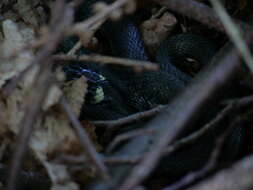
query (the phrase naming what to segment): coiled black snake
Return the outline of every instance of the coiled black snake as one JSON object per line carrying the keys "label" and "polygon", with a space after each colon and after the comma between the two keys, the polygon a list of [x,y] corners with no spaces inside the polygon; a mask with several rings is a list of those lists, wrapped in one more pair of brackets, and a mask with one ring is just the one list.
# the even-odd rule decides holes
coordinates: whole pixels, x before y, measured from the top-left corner
{"label": "coiled black snake", "polygon": [[[147,71],[140,73],[135,73],[130,69],[124,69],[116,67],[101,67],[86,63],[81,63],[70,66],[66,66],[64,70],[70,80],[85,75],[90,81],[91,88],[97,89],[97,87],[102,88],[104,97],[100,102],[88,101],[84,106],[80,116],[82,119],[101,120],[111,120],[126,116],[130,114],[149,109],[160,104],[166,104],[174,98],[190,81],[192,77],[185,72],[191,65],[190,59],[196,60],[202,67],[209,63],[216,51],[215,48],[210,41],[200,36],[192,34],[180,34],[165,40],[157,50],[156,60],[161,69],[158,71]],[[161,170],[168,176],[178,177],[190,171],[198,169],[206,162],[212,151],[217,135],[221,134],[225,129],[220,127],[215,127],[201,138],[198,142],[191,145],[185,149],[171,155],[163,160]],[[108,22],[101,27],[102,35],[109,41],[113,56],[114,55],[131,59],[148,60],[148,55],[145,50],[144,44],[138,29],[130,18],[125,18],[116,23]],[[236,156],[242,141],[242,128],[236,128],[231,133],[226,144],[228,151],[224,152],[226,159],[231,160]],[[86,0],[81,10],[84,15],[89,16],[90,12],[89,6],[98,0],[92,0],[90,1]]]}

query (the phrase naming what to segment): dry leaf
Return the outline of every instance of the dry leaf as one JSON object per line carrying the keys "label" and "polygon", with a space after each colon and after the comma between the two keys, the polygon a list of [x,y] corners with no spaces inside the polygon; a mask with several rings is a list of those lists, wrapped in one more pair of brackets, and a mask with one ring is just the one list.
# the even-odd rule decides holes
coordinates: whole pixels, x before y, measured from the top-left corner
{"label": "dry leaf", "polygon": [[77,80],[71,81],[66,84],[63,90],[66,97],[72,109],[76,115],[79,115],[80,113],[81,108],[84,103],[85,96],[87,91],[87,87],[88,87],[86,78],[83,76]]}
{"label": "dry leaf", "polygon": [[150,53],[150,54],[154,55],[155,51],[159,46],[162,41],[165,40],[173,29],[177,22],[176,17],[171,14],[167,12],[165,12],[160,18],[156,18],[154,17],[142,23],[141,27],[141,31],[143,36],[144,42]]}
{"label": "dry leaf", "polygon": [[[2,0],[0,3],[0,12],[5,19],[10,19],[14,21],[18,21],[22,20],[25,24],[25,25],[29,25],[29,26],[34,28],[40,26],[41,24],[46,22],[47,17],[46,15],[43,7],[49,7],[50,1],[30,0]],[[8,9],[4,8],[8,6]]]}
{"label": "dry leaf", "polygon": [[[28,28],[24,28],[22,32],[18,27],[18,25],[10,20],[7,20],[3,22],[3,27],[2,25],[3,30],[4,38],[2,42],[0,44],[0,87],[2,87],[5,83],[8,80],[15,76],[27,67],[30,62],[32,61],[33,57],[33,53],[30,51],[21,51],[22,48],[26,45],[27,45],[28,41],[31,42],[31,39],[34,39],[34,34],[32,30]],[[19,53],[15,57],[11,57],[11,56],[17,54],[15,53]]]}
{"label": "dry leaf", "polygon": [[43,105],[43,110],[45,111],[50,107],[57,104],[57,102],[58,104],[61,96],[62,96],[62,92],[59,88],[58,86],[54,85],[50,88],[50,89],[48,93],[48,96]]}

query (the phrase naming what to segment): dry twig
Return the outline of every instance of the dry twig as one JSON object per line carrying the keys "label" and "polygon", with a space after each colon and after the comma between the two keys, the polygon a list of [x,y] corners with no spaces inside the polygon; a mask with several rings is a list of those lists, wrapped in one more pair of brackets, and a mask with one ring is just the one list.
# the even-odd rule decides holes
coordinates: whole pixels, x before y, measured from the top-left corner
{"label": "dry twig", "polygon": [[39,74],[35,83],[34,84],[35,87],[34,92],[29,99],[30,103],[30,104],[27,105],[25,115],[20,123],[20,130],[17,142],[17,145],[16,150],[13,156],[13,160],[12,162],[10,175],[8,179],[8,183],[7,188],[9,190],[13,190],[15,189],[16,177],[19,171],[21,163],[23,159],[24,154],[26,151],[29,140],[32,133],[34,124],[35,124],[37,119],[41,112],[41,107],[47,95],[51,80],[50,74],[49,67],[44,67],[44,69],[41,68],[40,74]]}
{"label": "dry twig", "polygon": [[160,105],[152,109],[134,114],[130,115],[126,117],[120,118],[116,120],[97,121],[92,121],[93,124],[99,127],[106,127],[112,129],[112,130],[119,126],[132,123],[138,121],[138,120],[148,118],[155,115],[156,114],[162,111],[166,106],[162,105]]}
{"label": "dry twig", "polygon": [[253,156],[251,155],[250,155],[237,163],[233,166],[216,174],[216,175],[188,189],[191,190],[211,190],[209,189],[216,190],[222,190],[226,189],[233,190],[239,190],[237,189],[243,190],[252,189],[253,185],[252,177],[253,169]]}
{"label": "dry twig", "polygon": [[74,114],[70,107],[64,98],[62,98],[60,104],[61,102],[61,105],[65,111],[67,115],[73,126],[73,128],[76,134],[79,139],[81,144],[89,159],[94,165],[96,167],[98,174],[99,175],[105,179],[109,178],[109,173],[108,175],[107,169],[103,162],[101,160],[97,153],[95,148],[84,128],[82,126],[78,119]]}
{"label": "dry twig", "polygon": [[236,128],[243,125],[242,124],[243,122],[247,122],[250,121],[249,116],[250,115],[252,115],[252,111],[250,114],[245,114],[244,117],[240,118],[242,117],[235,118],[234,121],[232,121],[230,125],[223,134],[218,137],[216,141],[216,145],[206,165],[201,169],[195,172],[192,172],[188,174],[180,180],[173,184],[163,189],[166,190],[178,190],[183,188],[193,183],[201,178],[202,178],[214,169],[217,163],[218,159],[218,157],[222,149],[222,147],[224,144],[226,138],[234,128]]}
{"label": "dry twig", "polygon": [[[58,43],[63,35],[63,27],[68,25],[72,22],[70,11],[72,14],[72,10],[65,6],[64,2],[60,1],[56,1],[56,11],[54,16],[51,22],[52,26],[51,30],[52,34],[49,39],[47,44],[42,49],[38,54],[36,58],[34,59],[33,64],[40,64],[40,71],[37,77],[37,79],[34,83],[34,91],[30,95],[30,99],[29,97],[30,104],[27,105],[25,114],[20,124],[20,128],[21,130],[18,137],[16,150],[13,156],[13,162],[12,162],[10,175],[8,179],[7,188],[9,190],[15,190],[15,185],[16,177],[20,168],[21,163],[29,141],[30,137],[32,133],[33,127],[37,119],[41,112],[41,107],[46,97],[49,88],[52,81],[50,74],[51,74],[50,69],[50,56],[55,49]],[[54,24],[54,21],[58,23],[57,28]]]}
{"label": "dry twig", "polygon": [[126,140],[136,137],[143,135],[145,135],[149,134],[154,133],[154,130],[146,129],[138,129],[133,131],[132,131],[116,136],[116,138],[109,144],[107,149],[106,152],[109,153],[120,143]]}
{"label": "dry twig", "polygon": [[248,47],[244,41],[242,37],[242,33],[232,20],[225,9],[222,5],[220,1],[214,0],[210,0],[223,25],[224,25],[224,27],[231,40],[242,56],[245,62],[251,71],[252,73],[253,71],[253,58],[250,51]]}
{"label": "dry twig", "polygon": [[145,61],[136,60],[132,60],[124,58],[115,57],[93,54],[91,55],[83,55],[79,56],[75,55],[55,55],[54,58],[55,60],[66,61],[84,61],[89,62],[87,61],[94,62],[95,62],[103,64],[115,64],[123,66],[128,66],[132,67],[137,71],[142,71],[143,69],[148,70],[156,70],[160,67],[156,64],[151,62]]}

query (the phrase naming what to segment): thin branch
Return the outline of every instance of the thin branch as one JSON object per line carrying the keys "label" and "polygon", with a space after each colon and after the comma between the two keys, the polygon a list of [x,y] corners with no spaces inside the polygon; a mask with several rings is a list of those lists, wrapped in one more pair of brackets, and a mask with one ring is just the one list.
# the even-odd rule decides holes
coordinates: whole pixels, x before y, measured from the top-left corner
{"label": "thin branch", "polygon": [[[178,190],[183,188],[193,183],[206,175],[214,169],[216,165],[218,160],[218,156],[220,155],[222,148],[226,139],[233,129],[239,126],[242,121],[241,117],[240,119],[237,118],[233,121],[232,121],[230,125],[223,134],[218,137],[216,141],[216,145],[207,163],[203,168],[199,170],[188,174],[180,180],[173,184],[163,189],[164,190]],[[248,119],[248,118],[249,117],[245,118]]]}
{"label": "thin branch", "polygon": [[[205,134],[209,132],[210,130],[211,129],[218,125],[223,119],[232,113],[245,106],[251,105],[253,102],[253,97],[251,96],[247,96],[249,97],[244,97],[229,103],[212,121],[204,125],[202,128],[195,132],[181,139],[170,145],[166,148],[163,151],[163,155],[168,155],[186,146],[195,142],[201,137]],[[114,143],[115,144],[118,144],[122,139],[125,140],[125,138],[129,138],[124,134],[118,139],[116,138],[108,147],[108,148],[107,152],[113,148],[110,147],[115,147]],[[124,160],[126,161],[131,160],[130,163],[133,163],[133,160],[137,162],[138,162],[144,158],[141,154],[140,156],[136,156],[134,159],[130,157],[126,157],[125,155]],[[142,131],[137,131],[136,135],[141,134],[143,134]],[[148,131],[145,132],[149,132],[149,129]],[[110,159],[110,158],[111,157],[107,158]]]}
{"label": "thin branch", "polygon": [[13,159],[11,167],[10,175],[8,179],[7,188],[9,190],[14,190],[16,185],[16,178],[19,171],[24,154],[26,152],[27,146],[28,143],[32,133],[34,125],[41,112],[41,107],[47,95],[49,87],[51,82],[50,77],[49,67],[44,67],[44,69],[41,68],[41,70],[35,83],[34,84],[34,90],[29,99],[27,99],[31,102],[26,107],[25,115],[19,125],[20,130],[17,141],[16,151],[14,152]]}
{"label": "thin branch", "polygon": [[[102,159],[104,163],[109,164],[136,164],[140,159],[140,157],[138,155],[137,157],[131,156],[133,157],[125,156],[101,156],[101,160]],[[86,157],[85,155],[75,156],[67,155],[65,155],[58,157],[56,161],[55,159],[55,162],[63,163],[64,164],[68,164],[71,168],[71,165],[79,165],[81,168],[82,166],[86,167],[82,164],[86,161]]]}
{"label": "thin branch", "polygon": [[220,1],[216,0],[210,0],[223,25],[224,25],[225,29],[231,40],[242,56],[246,64],[253,73],[253,58],[250,51],[248,47],[244,41],[242,37],[242,33],[241,32],[236,25],[232,20],[225,9],[222,5]]}
{"label": "thin branch", "polygon": [[[225,107],[213,120],[197,131],[188,136],[185,137],[168,146],[168,147],[163,150],[163,155],[168,155],[186,146],[195,142],[201,137],[205,134],[211,129],[216,126],[227,116],[233,112],[237,111],[237,109],[253,103],[252,95],[238,100],[235,100]],[[124,163],[135,164],[143,159],[143,155],[135,156],[129,156],[125,155],[127,156],[114,156],[104,157],[103,159],[105,163],[112,164],[117,164]],[[137,135],[143,135],[143,132],[147,133],[151,133],[155,131],[145,129],[141,129],[139,130],[134,131],[134,133],[130,132],[126,134],[123,134],[117,141],[117,137],[108,147],[107,152],[111,149],[113,149],[109,147],[115,147],[115,146],[119,141],[124,140]],[[74,156],[63,156],[59,159],[64,162],[78,164],[80,164],[84,162],[85,158],[84,156],[78,156],[80,157]]]}
{"label": "thin branch", "polygon": [[97,153],[95,148],[89,137],[87,133],[81,124],[78,119],[74,114],[70,107],[64,98],[62,98],[60,102],[67,115],[73,126],[73,128],[77,136],[78,137],[83,148],[86,153],[86,154],[89,159],[93,164],[97,170],[98,174],[105,179],[108,179],[109,177],[106,166],[104,164]]}
{"label": "thin branch", "polygon": [[164,190],[178,190],[189,185],[195,181],[206,175],[207,175],[207,173],[211,171],[215,166],[216,165],[218,156],[225,138],[224,139],[224,136],[218,139],[216,143],[217,144],[210,157],[208,162],[203,168],[198,171],[192,172],[188,174],[180,180],[174,184],[171,185],[163,189]]}
{"label": "thin branch", "polygon": [[118,144],[129,139],[133,138],[138,136],[145,135],[149,134],[154,133],[154,130],[146,129],[139,129],[132,131],[116,136],[116,138],[109,144],[107,149],[106,152],[107,153],[109,154]]}
{"label": "thin branch", "polygon": [[[253,103],[252,95],[248,97],[246,97],[236,100],[235,100],[228,105],[209,123],[199,130],[188,136],[182,139],[177,141],[168,147],[163,151],[163,155],[167,155],[172,153],[183,147],[187,146],[192,143],[193,143],[206,133],[212,128],[219,124],[221,120],[233,112],[234,112],[243,107]],[[178,182],[176,185],[170,186],[170,188],[179,188],[187,185],[195,181],[210,171],[215,164],[216,156],[218,155],[217,152],[220,148],[216,148],[212,154],[211,158],[206,166],[197,172],[191,173]],[[123,156],[119,155],[117,156],[101,157],[103,162],[111,165],[117,164],[135,164],[143,159],[143,155],[135,156]],[[78,156],[71,156],[65,155],[58,158],[60,163],[70,164],[69,167],[74,164],[75,165],[79,165],[79,170],[82,170],[82,166],[80,166],[86,159],[84,155]],[[251,117],[245,116],[242,118],[236,118],[234,122],[232,122],[231,128],[238,127],[243,122]],[[142,132],[141,130],[136,132]],[[226,137],[223,136],[222,139]]]}
{"label": "thin branch", "polygon": [[[27,104],[25,114],[19,125],[21,130],[20,131],[18,137],[16,150],[14,153],[12,162],[11,169],[7,184],[7,190],[14,190],[16,185],[16,177],[18,173],[21,166],[22,161],[27,148],[28,143],[32,133],[34,125],[41,112],[41,107],[45,99],[48,92],[49,87],[52,82],[50,75],[50,56],[55,49],[63,34],[62,30],[63,26],[67,26],[72,22],[71,16],[72,10],[65,6],[65,2],[58,0],[60,1],[56,1],[56,11],[51,21],[52,26],[51,30],[52,34],[48,42],[42,49],[35,58],[32,63],[40,65],[40,70],[37,79],[34,83],[34,89],[31,93],[29,98],[30,104]],[[57,27],[53,24],[56,19],[58,23]]]}
{"label": "thin branch", "polygon": [[134,114],[121,118],[114,120],[96,121],[92,121],[92,124],[96,125],[98,127],[106,127],[112,129],[114,129],[120,126],[132,123],[142,119],[148,118],[155,115],[156,114],[162,111],[167,106],[163,105],[160,105],[152,109]]}
{"label": "thin branch", "polygon": [[[205,181],[195,187],[191,188],[194,189],[198,189],[197,187],[205,185],[205,188],[198,188],[201,189],[212,189],[216,190],[227,189],[251,189],[253,185],[251,180],[246,180],[248,179],[252,179],[252,172],[250,172],[251,165],[250,167],[241,167],[237,168],[237,166],[230,168],[229,174],[231,174],[231,177],[226,176],[226,170],[222,172],[219,172],[213,179]],[[252,116],[253,112],[249,110],[249,112],[243,115],[238,117],[232,121],[229,128],[231,129],[239,127],[243,127],[243,124],[252,121]],[[235,175],[232,173],[236,172],[235,171],[241,174],[239,175]],[[231,179],[227,181],[224,184],[224,179]],[[220,180],[222,178],[222,184]],[[215,183],[220,185],[214,185]],[[251,164],[253,163],[251,159]],[[237,180],[239,179],[244,179],[242,180]],[[247,168],[246,170],[244,169]],[[242,181],[241,183],[239,182]]]}
{"label": "thin branch", "polygon": [[[19,81],[21,81],[32,68],[36,65],[42,63],[44,63],[44,60],[49,56],[51,52],[55,51],[56,48],[58,43],[63,36],[64,30],[64,28],[68,26],[72,22],[73,18],[73,11],[74,10],[69,7],[67,7],[65,11],[58,11],[60,18],[61,16],[61,20],[58,20],[57,24],[52,24],[52,28],[49,29],[50,34],[48,34],[48,38],[46,41],[44,46],[39,52],[31,63],[21,72],[15,77],[5,86],[3,90],[5,95],[7,96],[12,93],[12,92],[16,87]],[[57,11],[52,11],[55,12]]]}
{"label": "thin branch", "polygon": [[209,130],[213,128],[215,126],[220,123],[220,121],[232,112],[234,111],[234,105],[232,104],[230,104],[221,111],[211,122],[207,124],[203,127],[197,131],[186,137],[181,139],[182,140],[177,141],[171,145],[170,145],[164,150],[163,154],[166,155],[171,153],[177,150],[195,142],[201,137],[205,134],[209,132]]}
{"label": "thin branch", "polygon": [[132,157],[126,156],[112,156],[104,158],[104,162],[108,164],[135,164],[140,161],[140,157],[138,156],[130,156]]}
{"label": "thin branch", "polygon": [[158,64],[153,63],[148,61],[142,61],[129,59],[116,57],[106,56],[105,56],[94,54],[90,55],[83,55],[79,56],[75,55],[55,55],[54,58],[55,60],[66,61],[84,61],[89,62],[87,61],[94,62],[104,64],[115,64],[123,66],[128,66],[132,67],[138,71],[141,71],[142,69],[149,70],[156,70],[159,68]]}
{"label": "thin branch", "polygon": [[238,107],[248,106],[246,105],[252,104],[253,100],[253,96],[251,94],[250,96],[242,97],[243,98],[238,98],[226,100],[222,102],[224,105],[228,105],[231,104],[236,103]]}
{"label": "thin branch", "polygon": [[253,185],[252,175],[253,173],[253,156],[249,154],[249,156],[239,161],[233,166],[218,173],[214,176],[190,188],[187,189],[192,190],[211,190],[209,189],[216,190],[223,190],[227,189],[232,190],[243,190],[252,189]]}

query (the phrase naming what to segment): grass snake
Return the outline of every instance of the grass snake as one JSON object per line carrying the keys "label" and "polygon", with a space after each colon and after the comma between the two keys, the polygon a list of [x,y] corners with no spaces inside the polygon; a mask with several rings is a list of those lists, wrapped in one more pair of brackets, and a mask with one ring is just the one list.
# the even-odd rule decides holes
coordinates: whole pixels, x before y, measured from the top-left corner
{"label": "grass snake", "polygon": [[[188,85],[192,78],[190,74],[185,71],[189,70],[196,71],[208,64],[216,52],[216,48],[210,41],[198,35],[192,34],[180,34],[169,38],[162,42],[156,53],[156,63],[162,68],[158,71],[145,71],[141,73],[136,73],[129,68],[123,68],[115,66],[106,66],[102,67],[92,63],[78,63],[64,67],[68,79],[75,79],[84,74],[88,79],[91,89],[96,90],[100,86],[103,91],[104,99],[100,102],[89,101],[84,105],[80,118],[94,120],[111,120],[126,116],[137,112],[146,110],[160,104],[167,104],[182,90]],[[141,35],[138,28],[130,17],[125,17],[117,22],[108,21],[101,27],[100,32],[103,40],[108,42],[112,55],[132,59],[145,60],[149,60]],[[190,171],[198,169],[207,161],[214,146],[216,137],[224,131],[224,127],[219,126],[214,128],[202,137],[197,142],[182,150],[174,153],[168,157],[163,158],[158,171],[171,177],[179,177]],[[222,152],[222,157],[226,160],[231,160],[235,158],[242,144],[242,128],[235,128],[228,137],[225,147],[226,151]],[[86,0],[77,12],[77,20],[82,20],[91,15],[91,5],[99,0]],[[209,119],[209,116],[203,116],[195,130],[201,126]],[[81,49],[77,54],[92,53],[85,49]],[[191,60],[196,60],[200,65],[197,66],[193,65]],[[93,92],[88,96],[95,96]],[[216,108],[213,108],[216,114]],[[227,125],[226,121],[223,125]],[[190,134],[189,130],[186,134]],[[212,117],[215,114],[211,113]]]}

